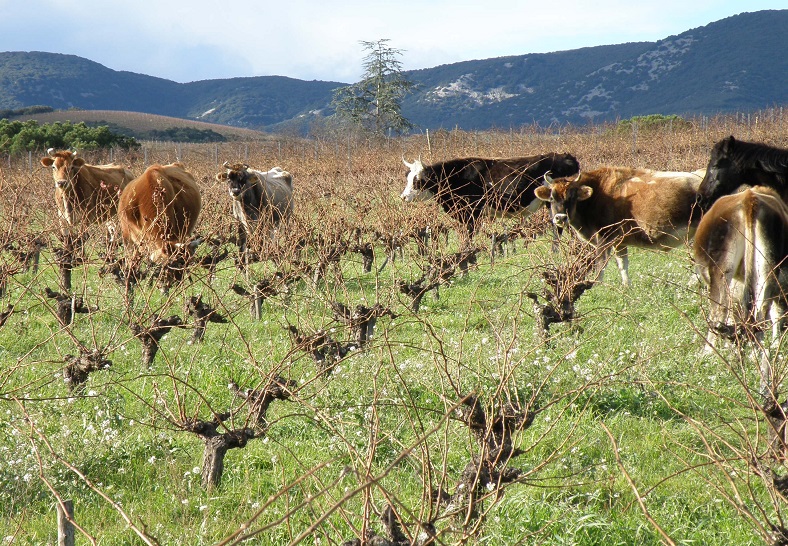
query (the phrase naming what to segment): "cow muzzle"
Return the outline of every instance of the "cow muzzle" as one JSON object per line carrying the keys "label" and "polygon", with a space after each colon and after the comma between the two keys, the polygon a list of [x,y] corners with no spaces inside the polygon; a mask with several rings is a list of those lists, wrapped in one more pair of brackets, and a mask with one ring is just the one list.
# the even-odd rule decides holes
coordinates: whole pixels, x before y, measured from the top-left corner
{"label": "cow muzzle", "polygon": [[564,213],[558,213],[553,216],[553,223],[558,227],[564,227],[567,225],[568,221],[568,215]]}

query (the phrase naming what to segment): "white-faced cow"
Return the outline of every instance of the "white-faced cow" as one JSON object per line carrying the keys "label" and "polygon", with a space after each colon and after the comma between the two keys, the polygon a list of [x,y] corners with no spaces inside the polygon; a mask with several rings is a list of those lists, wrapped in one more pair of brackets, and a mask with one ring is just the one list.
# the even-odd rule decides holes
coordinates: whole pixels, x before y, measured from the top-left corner
{"label": "white-faced cow", "polygon": [[133,180],[123,191],[118,208],[118,215],[125,245],[136,245],[145,249],[149,254],[151,261],[159,263],[165,262],[179,246],[183,245],[191,235],[198,220],[202,204],[199,188],[193,176],[186,171],[183,163],[178,162],[168,165],[152,165],[139,177]]}
{"label": "white-faced cow", "polygon": [[[695,234],[694,257],[698,274],[710,288],[710,326],[706,348],[707,352],[713,347],[717,332],[727,332],[727,319],[732,312],[740,311],[733,324],[756,325],[756,336],[761,338],[759,323],[770,320],[775,340],[781,332],[785,303],[779,280],[780,272],[788,266],[788,207],[779,194],[769,187],[756,186],[735,194],[720,197],[703,216]],[[772,378],[767,357],[761,360],[761,391],[768,397]]]}
{"label": "white-faced cow", "polygon": [[731,136],[718,141],[712,149],[710,159],[705,176],[698,190],[698,202],[702,209],[706,210],[721,196],[736,192],[741,185],[752,186],[758,185],[770,187],[780,193],[784,200],[788,200],[788,150],[769,146],[759,143],[740,141]]}
{"label": "white-faced cow", "polygon": [[[693,214],[697,188],[702,178],[702,171],[688,172],[666,172],[624,167],[603,167],[595,170],[582,172],[575,177],[566,177],[554,180],[547,175],[545,184],[536,190],[536,197],[550,203],[552,220],[559,227],[570,226],[579,237],[599,248],[609,250],[616,259],[624,284],[629,285],[627,247],[631,245],[667,250],[682,245],[694,230],[700,217],[700,212]],[[607,251],[598,257],[605,260]]]}
{"label": "white-faced cow", "polygon": [[502,159],[460,158],[424,166],[420,159],[410,163],[402,159],[408,169],[406,186],[401,195],[402,199],[407,202],[424,200],[435,197],[446,212],[466,227],[469,234],[473,235],[478,227],[477,223],[486,207],[497,214],[527,216],[541,207],[541,202],[535,198],[534,190],[542,184],[545,173],[549,172],[556,177],[568,176],[579,172],[579,164],[575,157],[569,154],[548,153],[540,155]]}
{"label": "white-faced cow", "polygon": [[227,183],[229,194],[232,200],[232,212],[238,223],[238,238],[240,251],[245,254],[247,239],[262,225],[272,229],[278,226],[281,221],[291,216],[294,206],[292,179],[291,174],[277,167],[265,172],[253,169],[244,164],[231,164],[224,162],[225,171],[216,175],[216,179]]}
{"label": "white-faced cow", "polygon": [[42,165],[52,168],[55,187],[55,197],[59,215],[64,221],[70,231],[96,223],[107,223],[111,234],[113,230],[111,225],[115,220],[120,193],[134,177],[132,173],[123,167],[116,165],[90,165],[74,151],[56,151],[49,148],[48,155],[40,159]]}

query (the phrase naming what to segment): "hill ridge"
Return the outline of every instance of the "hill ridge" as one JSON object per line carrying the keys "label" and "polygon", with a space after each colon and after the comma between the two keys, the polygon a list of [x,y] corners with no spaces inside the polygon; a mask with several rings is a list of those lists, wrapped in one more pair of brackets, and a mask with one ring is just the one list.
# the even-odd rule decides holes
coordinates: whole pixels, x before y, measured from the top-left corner
{"label": "hill ridge", "polygon": [[[459,128],[471,130],[519,127],[534,124],[589,124],[649,114],[697,115],[756,110],[788,104],[788,58],[783,54],[788,40],[788,9],[742,13],[653,42],[633,42],[546,53],[532,53],[466,61],[404,72],[405,77],[418,84],[418,91],[404,99],[401,112],[420,129]],[[239,77],[183,83],[126,71],[116,71],[88,59],[69,54],[38,52],[0,52],[0,110],[44,104],[59,109],[115,110],[134,111],[254,129],[308,131],[309,124],[331,114],[332,91],[345,83],[301,80],[284,76]]]}

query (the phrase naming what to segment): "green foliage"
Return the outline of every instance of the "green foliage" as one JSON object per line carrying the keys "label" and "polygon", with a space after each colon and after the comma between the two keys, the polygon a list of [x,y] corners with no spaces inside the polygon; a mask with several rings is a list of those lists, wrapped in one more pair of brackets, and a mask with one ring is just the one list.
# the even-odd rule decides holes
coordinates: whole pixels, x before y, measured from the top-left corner
{"label": "green foliage", "polygon": [[407,80],[402,73],[401,64],[397,57],[401,55],[401,51],[387,45],[388,39],[381,39],[374,42],[361,42],[365,49],[369,52],[364,62],[365,73],[361,81],[355,84],[335,90],[332,104],[335,108],[337,116],[378,134],[384,134],[390,130],[399,133],[405,133],[413,128],[413,124],[401,114],[401,100],[415,88],[415,84]]}
{"label": "green foliage", "polygon": [[23,121],[10,121],[3,118],[0,122],[0,153],[17,154],[29,151],[38,151],[50,148],[73,148],[85,150],[92,150],[111,147],[130,148],[138,146],[137,140],[129,137],[112,133],[107,126],[90,127],[83,122],[75,124],[69,122],[63,123],[59,122],[41,125],[35,120]]}
{"label": "green foliage", "polygon": [[146,137],[152,140],[159,140],[180,142],[206,143],[211,142],[225,142],[227,139],[222,135],[212,130],[208,129],[202,130],[194,128],[184,127],[172,127],[164,130],[152,130],[147,133]]}
{"label": "green foliage", "polygon": [[14,109],[0,109],[0,119],[18,116],[30,115],[53,112],[55,109],[49,106],[37,105],[38,106],[33,106]]}
{"label": "green foliage", "polygon": [[676,115],[648,114],[650,115],[634,116],[628,119],[619,121],[613,129],[616,134],[627,134],[632,132],[636,127],[636,131],[645,132],[663,129],[667,129],[678,130],[690,128],[692,124],[680,116]]}

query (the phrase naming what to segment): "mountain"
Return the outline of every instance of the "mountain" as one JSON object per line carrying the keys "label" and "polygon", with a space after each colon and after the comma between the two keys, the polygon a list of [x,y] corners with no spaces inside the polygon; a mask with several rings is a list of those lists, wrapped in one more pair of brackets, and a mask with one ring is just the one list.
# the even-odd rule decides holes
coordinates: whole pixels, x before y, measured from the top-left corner
{"label": "mountain", "polygon": [[[788,10],[769,10],[736,15],[656,42],[639,42],[462,62],[403,73],[419,89],[403,101],[401,113],[420,128],[505,129],[533,124],[602,122],[649,114],[690,115],[750,111],[788,104]],[[148,113],[256,129],[275,129],[288,126],[307,126],[310,120],[330,114],[332,91],[345,83],[301,80],[276,76],[238,78],[181,83],[124,71],[116,71],[78,56],[38,52],[0,52],[0,109],[16,109],[40,104],[59,109],[118,110]]]}
{"label": "mountain", "polygon": [[459,63],[409,73],[411,80],[420,82],[423,90],[403,103],[403,114],[427,127],[459,125],[467,129],[481,129],[493,126],[508,128],[536,122],[541,124],[564,123],[584,124],[591,120],[606,121],[646,114],[714,114],[722,112],[749,111],[788,103],[788,10],[770,10],[738,15],[658,41],[586,48],[555,53],[526,55]]}

